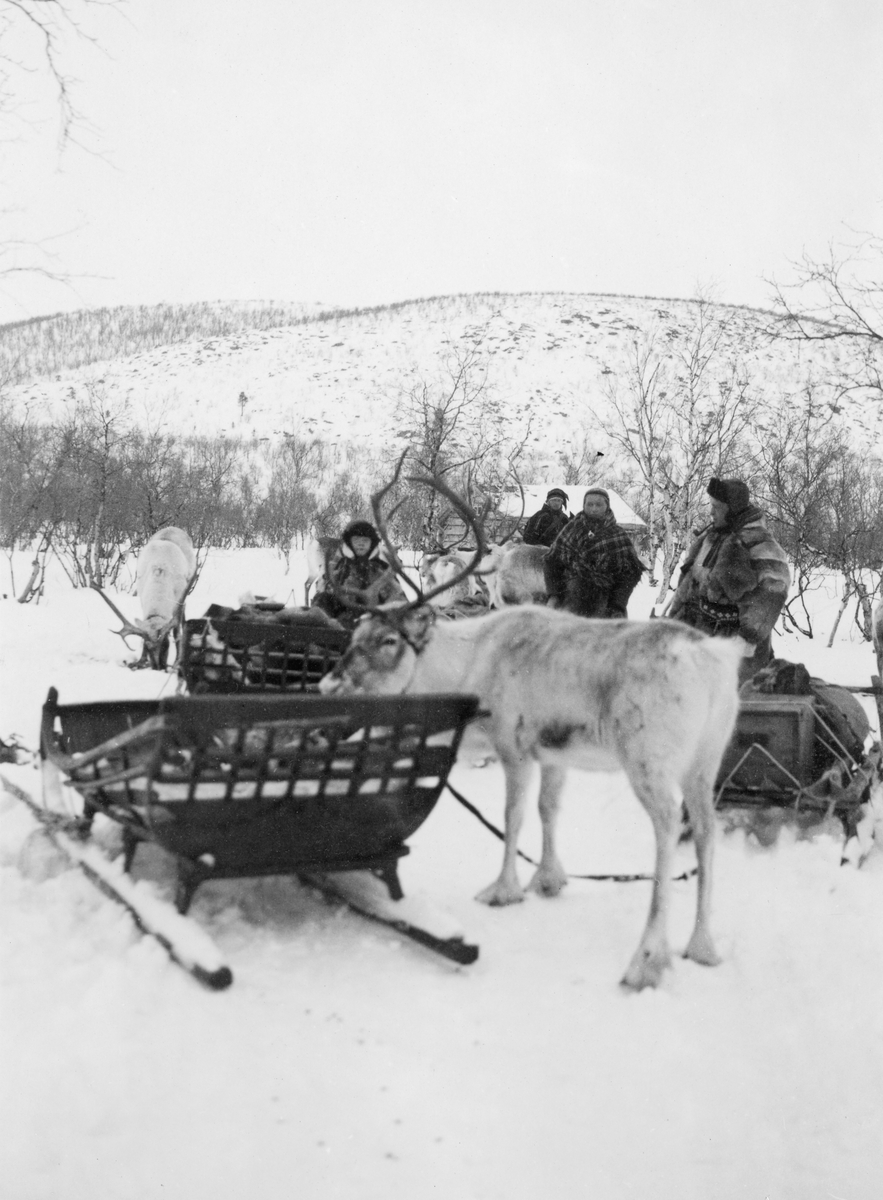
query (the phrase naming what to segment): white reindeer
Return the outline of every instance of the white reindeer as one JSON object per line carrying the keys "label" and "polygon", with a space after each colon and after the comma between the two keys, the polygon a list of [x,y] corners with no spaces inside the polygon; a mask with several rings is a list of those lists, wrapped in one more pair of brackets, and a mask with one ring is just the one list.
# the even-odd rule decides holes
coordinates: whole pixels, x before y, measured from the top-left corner
{"label": "white reindeer", "polygon": [[136,588],[142,611],[142,618],[131,623],[99,588],[95,588],[124,624],[117,632],[121,637],[138,636],[143,639],[142,655],[134,667],[148,666],[162,671],[167,667],[170,635],[183,615],[184,600],[195,576],[196,558],[191,539],[185,531],[177,527],[166,527],[154,534],[139,554],[136,573]]}
{"label": "white reindeer", "polygon": [[[673,861],[684,805],[691,821],[698,859],[697,917],[684,955],[707,966],[719,963],[709,928],[714,832],[713,790],[723,753],[730,739],[738,710],[737,674],[744,646],[740,639],[712,639],[677,621],[591,620],[536,605],[512,608],[470,621],[438,621],[428,593],[421,602],[376,609],[358,623],[345,655],[319,685],[324,694],[476,693],[486,714],[483,725],[502,763],[506,784],[505,848],[500,876],[476,897],[494,906],[524,899],[517,873],[517,843],[523,820],[526,790],[535,761],[540,765],[539,806],[543,832],[541,860],[529,887],[543,896],[558,895],[568,880],[555,849],[555,827],[561,791],[568,769],[623,770],[653,825],[657,845],[653,889],[647,925],[622,981],[629,987],[655,986],[671,960],[666,936]],[[485,551],[480,517],[437,477],[420,479],[448,499],[471,526],[478,547],[465,572],[475,570]],[[403,455],[392,481],[372,497],[375,523],[389,545],[379,506],[400,475]]]}
{"label": "white reindeer", "polygon": [[507,606],[527,604],[544,604],[547,597],[543,568],[544,561],[549,552],[548,547],[508,543],[501,545],[490,545],[488,554],[480,561],[477,572],[485,581],[489,595],[491,608],[499,609]]}
{"label": "white reindeer", "polygon": [[544,896],[557,895],[568,881],[555,849],[555,825],[561,789],[568,769],[624,770],[657,835],[654,886],[647,926],[622,982],[634,988],[656,985],[670,961],[666,930],[673,859],[685,804],[692,826],[698,856],[698,896],[695,926],[684,955],[708,966],[719,962],[709,929],[714,824],[713,786],[738,713],[737,668],[742,647],[738,640],[711,639],[680,623],[663,619],[646,622],[590,620],[538,606],[515,608],[471,621],[437,622],[430,607],[401,606],[366,617],[357,626],[349,649],[319,687],[326,694],[466,692],[476,694],[489,714],[485,727],[504,768],[506,782],[505,848],[501,874],[477,899],[496,906],[524,899],[516,871],[517,845],[533,761],[540,762],[539,806],[543,832],[541,861],[529,887]]}
{"label": "white reindeer", "polygon": [[309,607],[311,590],[315,587],[322,585],[326,577],[327,566],[332,562],[339,544],[339,538],[327,536],[318,536],[310,541],[306,547],[306,552],[308,572],[305,583],[305,594],[304,603],[305,607]]}
{"label": "white reindeer", "polygon": [[474,574],[463,574],[471,556],[469,551],[449,551],[444,553],[424,555],[418,569],[421,587],[433,594],[432,605],[443,612],[451,609],[464,600],[470,600],[483,595],[482,581]]}

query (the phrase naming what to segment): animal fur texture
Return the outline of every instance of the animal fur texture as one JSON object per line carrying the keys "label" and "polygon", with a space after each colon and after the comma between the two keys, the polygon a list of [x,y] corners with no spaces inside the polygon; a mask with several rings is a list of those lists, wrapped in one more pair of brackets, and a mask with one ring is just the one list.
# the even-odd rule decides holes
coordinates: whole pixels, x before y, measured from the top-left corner
{"label": "animal fur texture", "polygon": [[489,552],[482,560],[478,569],[487,586],[491,608],[497,609],[515,605],[544,603],[547,596],[544,574],[544,562],[550,550],[544,546],[507,543],[490,547]]}
{"label": "animal fur texture", "polygon": [[[424,592],[428,592],[450,581],[463,572],[472,557],[472,553],[464,551],[453,551],[442,554],[428,554],[421,560],[419,568],[420,584]],[[441,610],[452,608],[463,601],[484,595],[482,584],[474,574],[470,574],[434,596],[430,602],[432,606]]]}
{"label": "animal fur texture", "polygon": [[670,959],[666,930],[671,878],[683,804],[690,818],[698,857],[698,894],[695,927],[684,954],[698,963],[718,963],[709,927],[714,828],[713,786],[738,713],[737,673],[742,641],[710,638],[678,622],[662,619],[646,622],[589,620],[530,604],[466,622],[440,622],[427,607],[394,609],[362,619],[344,656],[319,687],[326,694],[467,692],[476,694],[489,714],[484,726],[502,764],[506,780],[506,835],[501,875],[477,896],[490,905],[508,905],[525,897],[516,872],[517,845],[533,763],[540,764],[539,806],[543,832],[542,857],[529,889],[547,897],[557,895],[568,881],[554,845],[560,791],[569,767],[624,772],[653,825],[657,843],[653,893],[647,925],[622,982],[634,988],[657,984]]}
{"label": "animal fur texture", "polygon": [[164,669],[167,664],[169,637],[196,569],[196,558],[192,542],[188,534],[178,527],[167,527],[158,531],[147,543],[139,555],[136,576],[136,587],[142,610],[142,618],[134,623],[144,633],[144,649],[141,662],[147,661],[156,669]]}

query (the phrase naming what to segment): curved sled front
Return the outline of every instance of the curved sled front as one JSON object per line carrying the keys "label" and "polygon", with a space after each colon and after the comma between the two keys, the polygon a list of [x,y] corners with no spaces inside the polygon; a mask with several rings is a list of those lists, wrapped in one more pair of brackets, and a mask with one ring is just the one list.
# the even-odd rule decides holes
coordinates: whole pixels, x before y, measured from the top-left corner
{"label": "curved sled front", "polygon": [[384,879],[394,900],[401,896],[395,869],[397,859],[409,852],[405,843],[432,811],[454,762],[464,725],[476,712],[477,698],[463,695],[353,698],[284,696],[171,697],[158,700],[59,705],[53,688],[42,712],[41,751],[46,769],[56,768],[82,797],[84,829],[99,810],[124,826],[127,868],[141,840],[153,841],[175,857],[178,867],[177,908],[185,912],[195,889],[204,879],[370,868]]}

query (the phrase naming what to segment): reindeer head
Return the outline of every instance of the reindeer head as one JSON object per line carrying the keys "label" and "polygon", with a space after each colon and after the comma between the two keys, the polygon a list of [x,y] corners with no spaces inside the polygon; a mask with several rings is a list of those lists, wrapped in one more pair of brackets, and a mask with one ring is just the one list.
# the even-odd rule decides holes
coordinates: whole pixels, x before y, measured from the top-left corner
{"label": "reindeer head", "polygon": [[406,691],[413,677],[418,656],[429,641],[435,619],[435,612],[430,605],[400,605],[382,610],[378,609],[362,617],[356,626],[349,647],[330,673],[321,680],[319,687],[321,694],[399,694]]}
{"label": "reindeer head", "polygon": [[140,637],[143,641],[143,650],[141,658],[136,665],[147,665],[156,670],[165,670],[167,662],[169,636],[181,615],[181,610],[171,619],[156,615],[130,622],[96,583],[89,585],[101,596],[122,623],[122,629],[112,631],[120,636],[128,647],[127,637],[131,636]]}

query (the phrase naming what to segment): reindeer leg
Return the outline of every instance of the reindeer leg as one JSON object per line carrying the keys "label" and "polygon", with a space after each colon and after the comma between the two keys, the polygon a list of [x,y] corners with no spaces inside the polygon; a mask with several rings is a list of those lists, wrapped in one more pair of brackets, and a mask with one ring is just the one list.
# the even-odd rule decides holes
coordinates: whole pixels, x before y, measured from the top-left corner
{"label": "reindeer leg", "polygon": [[685,801],[691,824],[697,853],[698,870],[696,923],[684,956],[698,963],[711,966],[718,965],[722,960],[715,950],[709,926],[714,835],[713,787],[710,778],[701,770],[690,781],[685,791]]}
{"label": "reindeer leg", "polygon": [[676,786],[669,788],[654,786],[646,781],[639,785],[630,777],[630,782],[652,821],[656,840],[656,859],[653,889],[647,924],[638,947],[622,980],[623,985],[637,989],[658,984],[665,969],[672,964],[667,938],[667,923],[671,889],[671,876],[678,834],[682,797],[681,790]]}
{"label": "reindeer leg", "polygon": [[497,880],[477,894],[476,899],[493,906],[501,906],[524,900],[524,892],[519,882],[516,869],[517,857],[517,845],[524,815],[526,787],[529,781],[531,764],[529,760],[506,757],[502,759],[506,781],[505,836],[505,845],[502,869]]}
{"label": "reindeer leg", "polygon": [[541,767],[541,779],[539,799],[539,809],[542,825],[542,851],[540,864],[527,889],[549,897],[558,895],[567,883],[567,876],[557,856],[555,845],[555,827],[559,810],[560,796],[567,770],[544,763]]}

